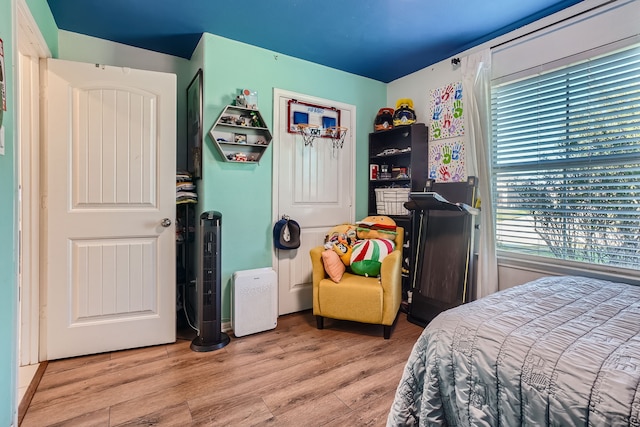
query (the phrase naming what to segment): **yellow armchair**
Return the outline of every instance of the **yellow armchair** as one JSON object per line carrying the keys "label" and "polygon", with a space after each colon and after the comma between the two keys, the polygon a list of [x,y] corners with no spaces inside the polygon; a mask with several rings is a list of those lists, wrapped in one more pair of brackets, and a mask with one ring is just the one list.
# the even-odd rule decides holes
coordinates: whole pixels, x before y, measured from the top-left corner
{"label": "yellow armchair", "polygon": [[390,338],[391,330],[400,307],[402,296],[402,279],[401,275],[404,232],[403,227],[397,227],[397,234],[395,240],[395,249],[382,260],[380,277],[368,277],[352,274],[347,270],[338,284],[332,281],[325,272],[322,258],[323,246],[319,246],[310,250],[313,272],[313,313],[316,317],[318,330],[324,328],[324,317],[336,319],[383,325],[383,335],[385,340]]}

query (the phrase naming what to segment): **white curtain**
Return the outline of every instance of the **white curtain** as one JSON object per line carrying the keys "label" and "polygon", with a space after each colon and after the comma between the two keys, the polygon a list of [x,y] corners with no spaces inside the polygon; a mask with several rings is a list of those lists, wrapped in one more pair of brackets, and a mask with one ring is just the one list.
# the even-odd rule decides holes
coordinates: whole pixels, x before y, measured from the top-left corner
{"label": "white curtain", "polygon": [[478,188],[481,201],[479,242],[478,247],[477,283],[477,299],[498,291],[498,280],[496,250],[495,228],[493,220],[493,208],[491,202],[491,132],[490,107],[491,51],[487,49],[461,59],[461,66],[466,120],[465,127],[468,137],[471,162],[469,173],[478,177]]}

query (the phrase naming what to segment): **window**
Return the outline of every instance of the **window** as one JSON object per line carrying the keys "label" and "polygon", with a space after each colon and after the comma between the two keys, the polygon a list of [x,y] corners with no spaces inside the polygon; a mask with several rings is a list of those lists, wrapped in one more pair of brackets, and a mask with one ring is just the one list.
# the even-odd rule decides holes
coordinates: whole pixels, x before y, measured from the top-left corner
{"label": "window", "polygon": [[497,246],[499,250],[577,262],[640,270],[640,46],[630,48],[517,81],[492,87],[492,172]]}

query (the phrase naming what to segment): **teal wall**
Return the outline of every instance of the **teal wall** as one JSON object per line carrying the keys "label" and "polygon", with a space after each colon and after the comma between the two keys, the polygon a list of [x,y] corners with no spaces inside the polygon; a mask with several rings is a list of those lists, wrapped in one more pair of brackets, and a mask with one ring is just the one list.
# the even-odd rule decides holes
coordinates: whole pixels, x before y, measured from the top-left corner
{"label": "teal wall", "polygon": [[[386,85],[383,83],[206,33],[199,46],[203,51],[204,89],[204,132],[208,133],[224,106],[232,103],[241,88],[249,88],[258,92],[260,113],[273,131],[273,89],[276,88],[356,105],[357,132],[355,173],[356,177],[356,219],[366,216],[367,209],[368,145],[368,133],[372,131],[374,118],[379,108],[386,106]],[[203,148],[203,178],[198,188],[200,211],[216,210],[222,214],[222,266],[223,300],[222,319],[227,322],[230,317],[230,283],[234,271],[272,266],[272,147],[267,149],[259,164],[225,163],[207,134]]]}
{"label": "teal wall", "polygon": [[2,1],[0,5],[0,37],[3,41],[4,51],[5,72],[4,76],[7,90],[7,111],[4,112],[2,124],[5,134],[5,154],[0,156],[0,216],[0,293],[0,343],[2,343],[0,353],[0,425],[9,426],[14,420],[16,404],[17,328],[17,241],[16,210],[17,206],[16,177],[16,167],[14,147],[14,139],[15,105],[14,98],[15,84],[13,66],[14,42],[12,28],[12,2]]}
{"label": "teal wall", "polygon": [[25,0],[37,25],[42,35],[46,42],[53,58],[58,58],[58,28],[46,0]]}

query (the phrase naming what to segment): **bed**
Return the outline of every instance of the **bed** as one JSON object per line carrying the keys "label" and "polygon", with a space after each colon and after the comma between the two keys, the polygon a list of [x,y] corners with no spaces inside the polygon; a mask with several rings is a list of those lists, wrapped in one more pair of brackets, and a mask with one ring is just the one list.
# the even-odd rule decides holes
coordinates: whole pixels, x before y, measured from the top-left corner
{"label": "bed", "polygon": [[439,314],[425,329],[415,344],[406,365],[387,419],[387,426],[409,425],[488,426],[614,426],[623,425],[640,426],[640,287],[575,276],[543,278],[505,290]]}

